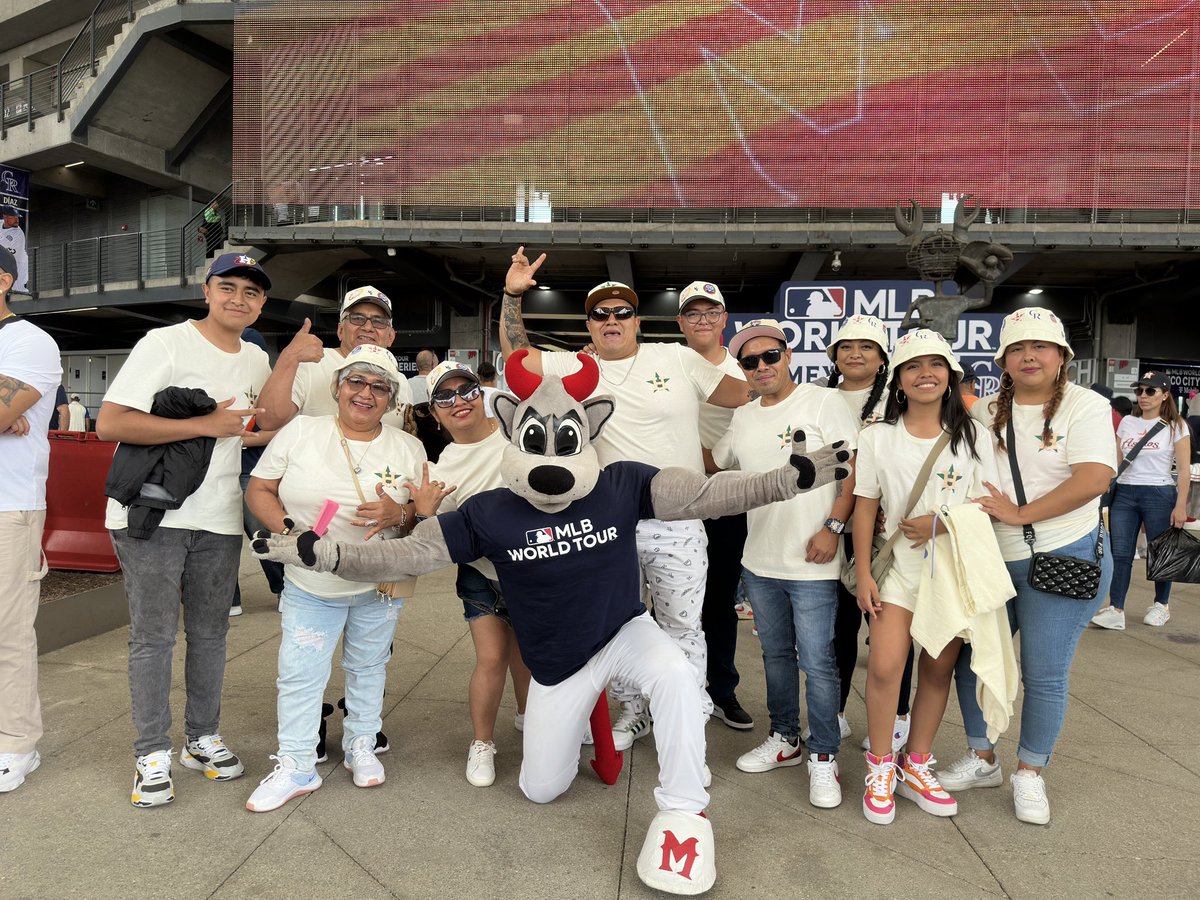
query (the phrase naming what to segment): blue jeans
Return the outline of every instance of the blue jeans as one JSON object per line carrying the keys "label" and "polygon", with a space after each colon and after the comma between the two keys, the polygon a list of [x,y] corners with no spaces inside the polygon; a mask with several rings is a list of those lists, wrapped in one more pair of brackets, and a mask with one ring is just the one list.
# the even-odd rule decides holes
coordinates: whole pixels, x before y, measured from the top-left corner
{"label": "blue jeans", "polygon": [[[1020,631],[1020,664],[1024,698],[1022,706],[1018,758],[1028,765],[1040,768],[1048,763],[1066,717],[1069,671],[1081,634],[1102,603],[1113,576],[1112,554],[1106,534],[1100,581],[1096,599],[1081,601],[1036,590],[1028,584],[1029,559],[1005,563],[1018,594],[1006,604],[1013,633]],[[994,746],[986,737],[986,724],[976,700],[976,678],[970,667],[970,645],[964,645],[956,665],[956,686],[969,747],[976,750],[991,750]],[[1052,552],[1093,561],[1097,532],[1093,531],[1087,536]]]}
{"label": "blue jeans", "polygon": [[762,648],[767,690],[767,701],[772,730],[790,739],[799,734],[799,674],[802,670],[806,677],[805,692],[811,733],[808,748],[811,753],[837,754],[840,744],[840,731],[837,719],[840,703],[840,681],[833,648],[834,623],[838,604],[836,580],[805,581],[760,577],[744,569],[743,576],[747,597],[752,606]]}
{"label": "blue jeans", "polygon": [[[1114,569],[1110,594],[1110,604],[1123,610],[1131,576],[1132,562],[1139,530],[1144,523],[1148,541],[1152,541],[1170,528],[1172,511],[1178,498],[1175,486],[1128,485],[1120,484],[1117,489],[1110,513]],[[1172,582],[1155,581],[1155,602],[1168,604]]]}
{"label": "blue jeans", "polygon": [[387,664],[400,606],[389,598],[384,599],[373,589],[351,597],[324,599],[301,590],[286,578],[283,592],[282,637],[278,658],[277,705],[279,756],[291,756],[303,772],[314,767],[323,696],[330,673],[332,656],[340,636],[343,644],[342,665],[345,676],[346,709],[342,745],[346,751],[357,737],[368,736],[373,740],[382,727],[381,716]]}
{"label": "blue jeans", "polygon": [[498,583],[490,580],[482,573],[470,565],[459,563],[456,580],[456,594],[463,601],[464,619],[468,623],[477,618],[484,616],[495,616],[511,627],[511,618]]}

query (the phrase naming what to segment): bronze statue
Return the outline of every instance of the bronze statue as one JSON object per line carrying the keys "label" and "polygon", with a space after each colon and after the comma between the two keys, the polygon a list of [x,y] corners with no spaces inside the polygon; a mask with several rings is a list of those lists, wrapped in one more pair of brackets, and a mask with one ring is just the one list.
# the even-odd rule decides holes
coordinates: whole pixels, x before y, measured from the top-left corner
{"label": "bronze statue", "polygon": [[[917,270],[923,280],[934,281],[935,294],[913,302],[900,325],[900,330],[905,331],[918,326],[936,331],[952,343],[956,339],[958,318],[965,311],[985,307],[990,303],[994,284],[1013,257],[1011,250],[1001,244],[985,241],[966,242],[967,232],[978,216],[980,206],[977,200],[973,208],[966,204],[974,195],[968,194],[961,198],[955,210],[953,233],[948,235],[940,226],[930,235],[922,236],[924,221],[923,209],[915,200],[909,199],[912,209],[911,219],[906,215],[901,204],[897,204],[895,214],[897,228],[906,236],[909,247],[906,257],[909,266]],[[984,286],[983,297],[969,298],[960,293],[950,296],[943,293],[942,284],[952,279],[962,267],[971,272]],[[919,313],[919,323],[913,320]]]}

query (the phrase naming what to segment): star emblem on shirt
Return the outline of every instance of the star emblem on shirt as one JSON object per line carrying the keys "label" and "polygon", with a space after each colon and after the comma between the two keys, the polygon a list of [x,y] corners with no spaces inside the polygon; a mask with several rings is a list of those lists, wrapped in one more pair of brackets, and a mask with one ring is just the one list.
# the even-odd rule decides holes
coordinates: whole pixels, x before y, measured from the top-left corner
{"label": "star emblem on shirt", "polygon": [[789,426],[786,426],[783,432],[777,435],[781,442],[780,447],[785,448],[791,444],[792,440],[793,429]]}
{"label": "star emblem on shirt", "polygon": [[661,390],[669,391],[668,383],[670,379],[669,377],[665,377],[656,372],[653,378],[648,380],[646,383],[652,387],[654,392]]}
{"label": "star emblem on shirt", "polygon": [[400,473],[394,473],[389,466],[385,466],[385,469],[381,472],[375,472],[376,475],[386,487],[393,487],[399,484],[401,479]]}
{"label": "star emblem on shirt", "polygon": [[1052,432],[1049,436],[1041,435],[1041,445],[1038,451],[1049,450],[1058,451],[1059,447],[1064,440],[1066,436],[1061,434]]}
{"label": "star emblem on shirt", "polygon": [[937,473],[937,477],[943,481],[943,487],[948,490],[955,491],[957,484],[964,476],[956,472],[952,463],[946,471]]}
{"label": "star emblem on shirt", "polygon": [[258,397],[258,392],[252,387],[247,390],[246,394],[249,406],[253,407],[257,403]]}

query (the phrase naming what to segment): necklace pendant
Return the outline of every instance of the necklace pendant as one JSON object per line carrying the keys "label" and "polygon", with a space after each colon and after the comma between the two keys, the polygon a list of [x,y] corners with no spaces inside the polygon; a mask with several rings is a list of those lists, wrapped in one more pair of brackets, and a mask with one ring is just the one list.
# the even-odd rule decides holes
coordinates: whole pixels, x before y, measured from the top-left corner
{"label": "necklace pendant", "polygon": [[360,474],[361,474],[362,470],[362,469],[361,465],[355,465],[353,469],[355,475]]}

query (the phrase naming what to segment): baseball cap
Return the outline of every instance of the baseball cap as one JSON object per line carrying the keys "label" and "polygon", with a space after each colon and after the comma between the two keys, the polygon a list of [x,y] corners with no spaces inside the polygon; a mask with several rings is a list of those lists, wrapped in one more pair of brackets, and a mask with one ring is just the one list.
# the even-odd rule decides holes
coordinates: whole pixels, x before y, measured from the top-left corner
{"label": "baseball cap", "polygon": [[226,253],[216,258],[211,265],[205,277],[205,281],[212,277],[235,273],[242,274],[259,283],[268,291],[271,287],[271,280],[256,258],[240,253]]}
{"label": "baseball cap", "polygon": [[1056,344],[1064,349],[1066,364],[1075,356],[1068,342],[1063,323],[1051,310],[1039,307],[1030,307],[1015,311],[1004,318],[1001,329],[998,349],[994,357],[995,363],[1002,364],[1006,350],[1012,344],[1030,340],[1041,340]]}
{"label": "baseball cap", "polygon": [[687,304],[694,299],[701,299],[710,301],[724,308],[725,304],[722,293],[716,285],[708,282],[700,281],[694,281],[684,288],[679,297],[679,311],[682,312]]}
{"label": "baseball cap", "polygon": [[1142,384],[1158,388],[1164,391],[1170,391],[1171,386],[1169,381],[1164,375],[1157,371],[1147,370],[1140,375],[1135,384]]}
{"label": "baseball cap", "polygon": [[70,400],[75,401],[79,401],[80,399],[80,395],[76,394],[72,394],[71,396],[70,394]]}
{"label": "baseball cap", "polygon": [[888,334],[884,323],[875,316],[859,314],[846,319],[842,324],[836,336],[836,340],[827,347],[827,354],[831,361],[836,362],[837,343],[843,340],[869,340],[875,342],[886,360],[888,356]]}
{"label": "baseball cap", "polygon": [[452,377],[464,377],[478,385],[479,379],[475,372],[468,366],[462,363],[453,361],[444,361],[438,365],[426,376],[428,391],[431,396],[441,385],[444,381]]}
{"label": "baseball cap", "polygon": [[11,204],[6,204],[0,207],[0,215],[19,217],[20,213],[16,206]]}
{"label": "baseball cap", "polygon": [[389,298],[378,289],[368,285],[347,292],[340,307],[340,316],[344,316],[349,309],[358,303],[365,302],[373,303],[385,311],[390,319],[392,315],[392,304]]}
{"label": "baseball cap", "polygon": [[639,301],[636,293],[630,286],[614,281],[606,281],[596,286],[589,291],[585,302],[585,313],[589,313],[599,303],[604,300],[619,299],[627,301],[634,309],[638,309]]}
{"label": "baseball cap", "polygon": [[915,358],[928,355],[940,355],[949,362],[953,370],[961,376],[963,369],[945,338],[940,333],[927,329],[917,329],[902,336],[895,343],[889,365],[889,380],[901,365]]}
{"label": "baseball cap", "polygon": [[753,320],[731,338],[728,348],[729,352],[738,359],[742,346],[751,340],[758,337],[769,337],[780,341],[787,347],[787,337],[777,320],[765,318]]}
{"label": "baseball cap", "polygon": [[18,269],[17,262],[13,254],[6,248],[0,246],[0,270],[10,275],[14,280],[18,278]]}

